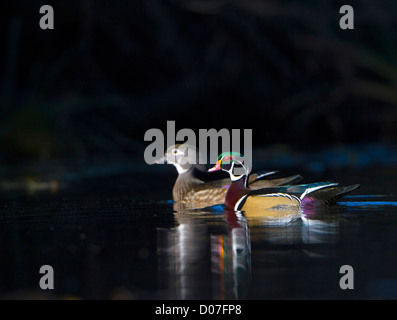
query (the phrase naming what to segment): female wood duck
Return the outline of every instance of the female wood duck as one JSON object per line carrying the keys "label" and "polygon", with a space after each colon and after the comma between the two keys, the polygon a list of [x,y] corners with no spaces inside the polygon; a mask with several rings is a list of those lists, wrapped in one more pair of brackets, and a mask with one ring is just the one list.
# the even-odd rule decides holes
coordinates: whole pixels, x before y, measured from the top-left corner
{"label": "female wood duck", "polygon": [[[224,203],[227,190],[230,184],[230,179],[227,178],[210,181],[204,181],[198,178],[199,173],[205,172],[205,166],[199,163],[200,155],[194,147],[184,144],[180,145],[174,145],[168,148],[163,157],[155,161],[155,163],[164,163],[173,164],[176,168],[178,172],[178,177],[173,188],[173,200],[176,202],[182,202],[189,205],[184,208],[201,208]],[[282,178],[264,179],[276,173],[275,171],[268,171],[270,172],[253,173],[247,181],[252,190],[268,187],[278,186],[288,184],[301,179],[300,174]]]}
{"label": "female wood duck", "polygon": [[[237,211],[250,211],[282,207],[299,207],[304,204],[314,203],[315,204],[319,203],[326,204],[334,202],[341,197],[358,188],[359,184],[343,187],[337,187],[338,183],[328,182],[321,182],[308,184],[283,186],[253,190],[247,187],[247,181],[249,174],[249,169],[245,166],[241,155],[233,152],[228,152],[220,155],[217,164],[208,171],[212,171],[222,170],[228,172],[232,181],[230,186],[227,191],[225,198],[225,207]],[[238,174],[235,173],[236,167],[244,170]]]}

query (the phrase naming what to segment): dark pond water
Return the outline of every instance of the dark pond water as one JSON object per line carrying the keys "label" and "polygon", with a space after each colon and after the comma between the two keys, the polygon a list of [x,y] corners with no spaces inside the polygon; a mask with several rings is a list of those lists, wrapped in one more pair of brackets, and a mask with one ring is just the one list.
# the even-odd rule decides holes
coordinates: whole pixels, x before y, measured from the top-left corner
{"label": "dark pond water", "polygon": [[[227,212],[220,206],[194,213],[174,213],[171,200],[171,190],[176,174],[172,168],[150,167],[137,172],[106,175],[81,175],[78,180],[67,174],[60,181],[41,185],[30,182],[26,184],[4,183],[0,205],[0,298],[27,298],[140,299],[357,299],[397,298],[397,198],[395,194],[397,169],[389,167],[367,167],[363,169],[336,168],[319,172],[289,171],[302,173],[307,181],[331,179],[343,184],[360,183],[361,188],[335,205],[327,207],[306,208],[298,214],[277,219],[248,218],[244,214]],[[54,271],[54,290],[40,290],[39,282],[42,275],[38,271],[42,265],[51,265]],[[354,288],[342,290],[340,286],[340,267],[350,265],[354,271]]]}

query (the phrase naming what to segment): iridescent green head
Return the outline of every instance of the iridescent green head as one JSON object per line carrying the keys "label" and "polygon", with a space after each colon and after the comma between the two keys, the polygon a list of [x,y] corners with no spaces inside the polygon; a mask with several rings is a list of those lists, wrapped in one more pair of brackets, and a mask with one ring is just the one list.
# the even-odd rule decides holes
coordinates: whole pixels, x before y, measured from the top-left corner
{"label": "iridescent green head", "polygon": [[228,172],[233,180],[239,179],[241,176],[249,174],[249,170],[244,164],[244,158],[242,154],[235,152],[225,152],[219,155],[218,160],[216,164],[213,168],[209,169],[209,173],[210,172],[221,170]]}

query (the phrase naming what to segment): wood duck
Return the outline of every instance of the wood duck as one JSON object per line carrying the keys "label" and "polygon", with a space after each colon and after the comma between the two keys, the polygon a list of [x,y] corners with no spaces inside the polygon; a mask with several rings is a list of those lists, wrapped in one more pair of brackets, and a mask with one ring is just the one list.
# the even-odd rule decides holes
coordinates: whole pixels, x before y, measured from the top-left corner
{"label": "wood duck", "polygon": [[[225,198],[225,207],[237,211],[250,211],[261,210],[280,207],[299,207],[304,204],[328,204],[334,202],[341,197],[358,188],[359,184],[342,187],[338,187],[338,184],[333,182],[320,182],[308,184],[279,186],[254,190],[246,185],[249,174],[249,168],[245,167],[241,155],[233,152],[228,152],[220,155],[217,164],[208,171],[212,171],[222,170],[228,172],[232,181],[230,186],[227,191]],[[235,172],[236,168],[242,168],[243,172],[237,175]]]}
{"label": "wood duck", "polygon": [[[189,209],[206,207],[224,203],[227,190],[230,184],[230,179],[228,178],[206,181],[202,180],[198,176],[206,171],[205,166],[199,163],[200,155],[194,147],[183,145],[174,145],[168,148],[163,157],[155,161],[155,163],[166,163],[174,165],[179,173],[173,188],[173,201],[186,204],[183,208]],[[267,179],[276,173],[275,171],[269,171],[267,172],[260,172],[252,174],[247,180],[248,185],[254,190],[266,187],[278,186],[288,184],[302,179],[300,175],[293,175],[288,177]]]}

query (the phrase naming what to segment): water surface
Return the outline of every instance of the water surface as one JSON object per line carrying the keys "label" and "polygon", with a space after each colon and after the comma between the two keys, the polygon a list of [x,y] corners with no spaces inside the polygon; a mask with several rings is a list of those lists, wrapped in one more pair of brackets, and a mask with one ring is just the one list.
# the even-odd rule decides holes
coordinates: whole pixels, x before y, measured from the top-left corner
{"label": "water surface", "polygon": [[[222,205],[193,212],[175,213],[170,199],[175,171],[150,168],[154,171],[84,177],[80,179],[66,179],[36,188],[4,188],[0,202],[0,294],[2,298],[67,298],[98,299],[352,299],[397,298],[397,198],[394,193],[397,170],[390,168],[379,168],[355,170],[336,170],[318,173],[306,173],[307,180],[320,180],[331,177],[342,184],[360,183],[362,187],[335,205],[326,207],[308,207],[297,213],[287,214],[276,219],[247,217],[244,213],[226,212]],[[51,265],[54,270],[54,291],[42,291],[39,286],[40,275],[39,270],[42,265]],[[354,271],[354,289],[341,290],[339,283],[343,275],[339,272],[342,265],[351,265]]]}

